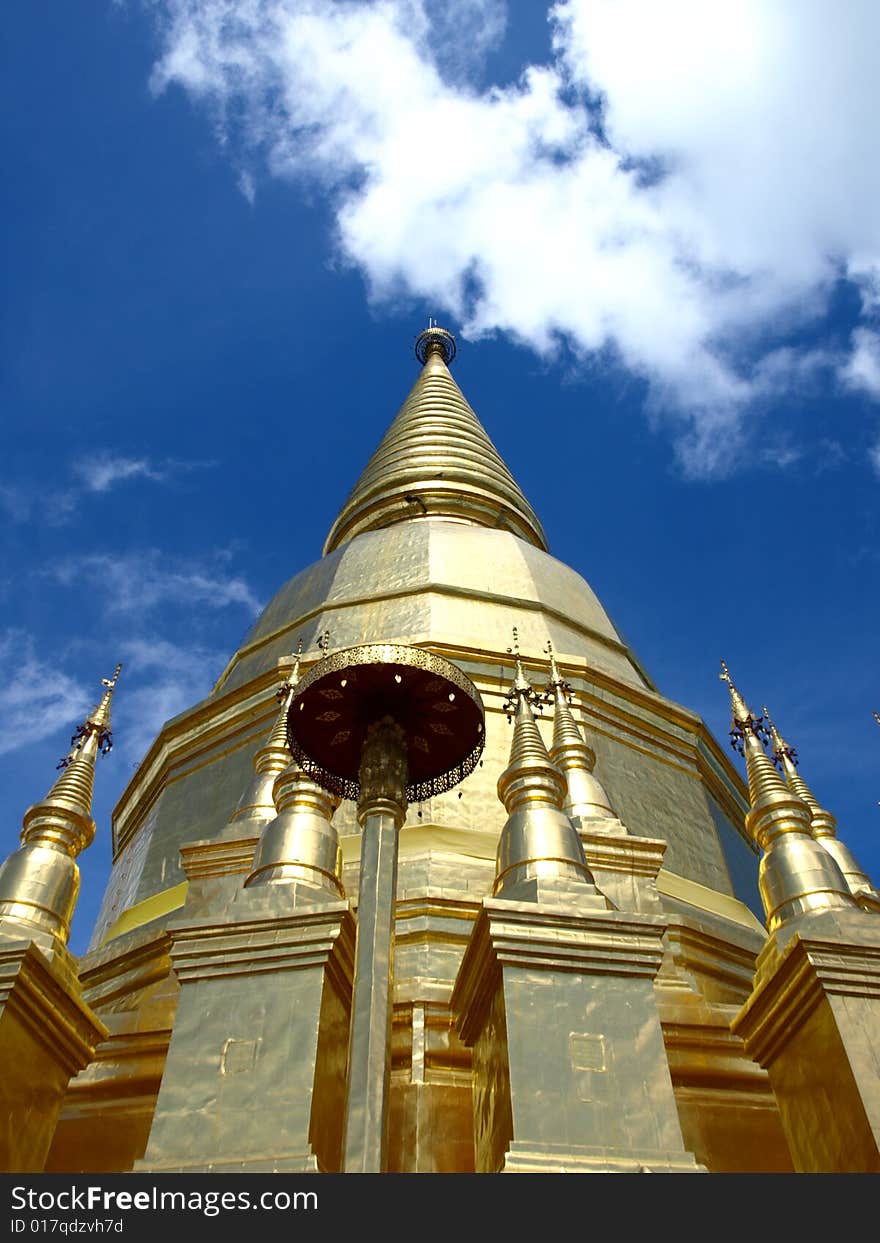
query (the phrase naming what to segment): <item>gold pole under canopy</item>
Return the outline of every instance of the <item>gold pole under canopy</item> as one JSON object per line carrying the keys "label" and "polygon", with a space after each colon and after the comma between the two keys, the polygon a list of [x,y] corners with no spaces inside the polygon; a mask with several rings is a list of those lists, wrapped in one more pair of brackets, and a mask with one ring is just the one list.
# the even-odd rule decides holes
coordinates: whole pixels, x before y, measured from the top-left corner
{"label": "gold pole under canopy", "polygon": [[362,833],[357,935],[349,1051],[343,1163],[344,1172],[377,1173],[386,1170],[390,1075],[390,1040],[393,1002],[394,930],[399,833],[409,802],[427,799],[454,787],[476,767],[484,746],[484,709],[477,689],[456,666],[422,649],[394,644],[369,644],[336,652],[316,664],[296,687],[288,715],[288,740],[294,759],[315,783],[340,797],[355,800]]}

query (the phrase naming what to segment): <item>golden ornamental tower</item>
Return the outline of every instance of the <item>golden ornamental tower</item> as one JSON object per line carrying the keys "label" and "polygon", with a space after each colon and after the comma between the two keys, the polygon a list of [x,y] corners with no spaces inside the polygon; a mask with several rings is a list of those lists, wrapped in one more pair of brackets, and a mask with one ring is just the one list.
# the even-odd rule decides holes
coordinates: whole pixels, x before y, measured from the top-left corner
{"label": "golden ornamental tower", "polygon": [[[164,725],[118,803],[113,819],[113,869],[89,949],[78,964],[78,987],[104,1033],[65,1093],[44,1168],[55,1171],[204,1170],[455,1172],[510,1170],[792,1171],[794,1147],[769,1071],[735,1030],[768,939],[757,884],[759,853],[795,826],[799,845],[839,868],[813,833],[810,809],[777,776],[773,790],[750,741],[749,775],[770,791],[754,797],[697,715],[660,693],[582,575],[552,557],[542,525],[450,371],[456,348],[452,334],[432,324],[415,342],[421,371],[329,530],[322,556],[281,585],[207,697]],[[403,772],[454,753],[462,730],[458,687],[479,707],[481,759],[445,784],[412,786],[408,798],[366,797],[329,773],[377,703],[363,672],[397,652],[402,677],[418,669],[432,691],[395,742]],[[291,719],[305,707],[325,749],[319,766]],[[812,908],[785,876],[772,919]],[[869,921],[842,881],[825,905]]]}
{"label": "golden ornamental tower", "polygon": [[79,892],[80,876],[76,858],[94,839],[96,827],[91,814],[96,757],[111,750],[110,704],[121,669],[120,664],[111,679],[103,679],[104,694],[71,738],[71,750],[57,766],[62,771],[45,797],[25,812],[19,847],[0,867],[0,1065],[0,1170],[11,1172],[43,1170],[59,1116],[71,1077],[93,1061],[98,1044],[109,1032],[83,997],[76,962],[67,949],[71,920]]}
{"label": "golden ornamental tower", "polygon": [[773,722],[765,705],[762,712],[768,725],[773,746],[773,759],[783,774],[788,787],[799,796],[809,809],[811,818],[810,830],[812,835],[833,858],[843,874],[848,890],[861,904],[874,909],[880,909],[880,896],[846,844],[838,837],[836,819],[831,812],[822,807],[798,770],[797,751],[787,743]]}

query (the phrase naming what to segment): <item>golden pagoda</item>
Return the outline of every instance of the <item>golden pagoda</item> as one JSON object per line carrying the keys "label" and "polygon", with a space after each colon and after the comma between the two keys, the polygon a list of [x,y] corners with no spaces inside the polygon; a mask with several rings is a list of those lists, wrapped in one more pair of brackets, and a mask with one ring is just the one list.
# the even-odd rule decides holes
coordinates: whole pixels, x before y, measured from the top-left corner
{"label": "golden pagoda", "polygon": [[[47,1013],[78,1015],[78,1056],[58,1060],[44,1146],[9,1143],[8,1168],[69,1172],[777,1172],[880,1169],[880,1084],[877,1079],[880,930],[876,893],[775,738],[781,776],[764,748],[771,738],[730,682],[734,737],[747,761],[747,784],[698,716],[659,692],[583,577],[551,556],[543,527],[451,374],[455,339],[433,323],[417,340],[418,378],[333,523],[320,558],[279,588],[206,699],[164,724],[113,813],[113,868],[89,949],[77,962],[62,947],[70,914],[22,919],[15,892],[0,891],[0,961],[45,963],[57,992],[42,999]],[[357,781],[332,767],[359,720],[365,731]],[[411,674],[420,699],[404,727],[383,706]],[[439,783],[412,777],[457,749],[469,757]],[[7,1104],[6,1132],[27,1130],[20,1098]],[[385,668],[388,699],[375,698]]]}

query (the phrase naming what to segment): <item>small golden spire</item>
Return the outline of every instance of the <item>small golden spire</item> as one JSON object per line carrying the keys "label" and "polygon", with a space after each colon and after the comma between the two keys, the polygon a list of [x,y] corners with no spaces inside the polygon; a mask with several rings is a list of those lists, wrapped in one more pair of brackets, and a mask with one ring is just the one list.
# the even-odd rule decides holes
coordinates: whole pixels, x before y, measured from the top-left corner
{"label": "small golden spire", "polygon": [[565,775],[568,792],[563,809],[569,817],[578,822],[582,819],[617,819],[605,790],[593,772],[596,760],[595,753],[585,740],[571,710],[572,691],[570,685],[562,676],[556,663],[552,642],[548,639],[545,650],[549,656],[550,673],[548,689],[554,700],[554,730],[549,755]]}
{"label": "small golden spire", "polygon": [[732,724],[730,732],[731,746],[745,757],[752,810],[771,803],[779,796],[787,798],[788,791],[764,749],[764,741],[767,736],[762,717],[753,716],[734,684],[726,664],[722,659],[720,679],[726,682],[730,692],[732,712]]}
{"label": "small golden spire", "polygon": [[567,895],[608,910],[608,903],[595,888],[577,831],[562,807],[566,791],[565,778],[549,756],[532,710],[540,701],[525,675],[519,650],[518,636],[515,628],[513,646],[509,651],[514,655],[516,670],[504,709],[514,712],[514,729],[508,766],[498,779],[498,795],[508,814],[499,843],[493,895],[516,900],[552,901]]}
{"label": "small golden spire", "polygon": [[783,737],[770,715],[766,705],[762,705],[762,712],[773,748],[772,757],[774,763],[784,777],[789,787],[812,809],[818,809],[818,803],[797,771],[798,753]]}
{"label": "small golden spire", "polygon": [[112,748],[112,732],[110,726],[110,711],[112,698],[122,667],[121,662],[117,666],[111,679],[101,679],[102,686],[106,688],[100,700],[82,724],[77,727],[71,738],[71,751],[61,759],[56,767],[60,769],[66,769],[73,764],[80,752],[90,739],[94,739],[94,751],[103,755],[108,754]]}
{"label": "small golden spire", "polygon": [[274,781],[292,761],[287,734],[288,714],[295,688],[298,682],[303,640],[299,639],[297,651],[289,659],[291,667],[282,685],[276,692],[275,696],[280,705],[274,724],[263,746],[256,751],[253,758],[254,776],[227,823],[227,827],[243,821],[254,823],[264,823],[274,818],[277,811],[273,796]]}
{"label": "small golden spire", "polygon": [[726,662],[722,658],[720,662],[722,671],[719,675],[719,679],[727,683],[731,697],[733,726],[730,732],[732,741],[731,745],[742,754],[741,737],[744,728],[751,728],[752,723],[760,729],[760,718],[753,717],[736,688],[730,675]]}
{"label": "small golden spire", "polygon": [[62,770],[44,799],[25,811],[19,849],[8,857],[0,870],[0,929],[8,935],[21,935],[23,930],[66,945],[79,889],[79,870],[74,860],[93,841],[96,829],[92,814],[95,763],[98,753],[106,755],[112,747],[110,720],[111,700],[122,666],[118,665],[112,678],[103,680],[104,696],[71,737],[71,751],[58,765]]}
{"label": "small golden spire", "polygon": [[782,780],[764,749],[765,729],[762,718],[753,715],[736,689],[724,661],[720,678],[728,684],[732,709],[731,745],[745,757],[749,790],[750,809],[745,824],[764,853],[759,870],[759,888],[767,916],[767,926],[771,932],[795,916],[809,912],[854,904],[839,866],[812,836],[810,808]]}
{"label": "small golden spire", "polygon": [[[281,706],[273,729],[263,750],[270,749],[283,751],[289,762],[290,756],[287,733],[287,719],[293,694],[300,678],[300,667],[303,643],[300,637],[296,651],[290,658],[291,668],[282,685],[276,692],[276,698]],[[261,753],[259,751],[255,757],[255,767]],[[329,631],[325,632],[329,639]]]}
{"label": "small golden spire", "polygon": [[[94,763],[98,754],[107,755],[113,747],[110,717],[111,701],[122,667],[121,663],[116,667],[112,679],[101,679],[105,691],[100,700],[71,737],[71,750],[56,766],[63,771],[39,807],[58,805],[73,809],[85,817],[90,817],[94,780]],[[27,818],[34,809],[30,809],[25,818],[27,828]]]}
{"label": "small golden spire", "polygon": [[[278,693],[282,700],[282,708],[267,747],[254,758],[268,754],[274,743],[272,768],[265,761],[263,770],[271,784],[271,813],[261,818],[266,822],[244,888],[280,884],[298,884],[293,903],[303,898],[307,903],[344,897],[341,875],[342,861],[337,832],[330,820],[340,800],[315,783],[291,756],[287,740],[287,720],[291,701],[299,678],[300,642],[290,677]],[[329,631],[325,630],[317,646],[326,654],[329,647]]]}
{"label": "small golden spire", "polygon": [[304,898],[306,902],[334,900],[345,896],[341,879],[342,859],[337,832],[331,819],[339,802],[338,798],[318,785],[292,759],[275,780],[272,794],[278,814],[266,824],[255,854],[251,871],[245,882],[245,888],[282,884],[297,884],[293,906]]}
{"label": "small golden spire", "polygon": [[785,741],[770,716],[765,705],[762,710],[769,729],[774,750],[773,759],[783,774],[788,786],[809,808],[811,815],[811,831],[813,836],[838,864],[851,893],[858,899],[861,894],[875,910],[880,899],[880,895],[847,846],[837,837],[837,822],[833,814],[821,806],[810,788],[798,772],[797,751]]}
{"label": "small golden spire", "polygon": [[110,719],[110,707],[113,694],[123,666],[119,662],[111,679],[102,678],[102,684],[105,689],[103,696],[88,720],[92,728],[109,729]]}

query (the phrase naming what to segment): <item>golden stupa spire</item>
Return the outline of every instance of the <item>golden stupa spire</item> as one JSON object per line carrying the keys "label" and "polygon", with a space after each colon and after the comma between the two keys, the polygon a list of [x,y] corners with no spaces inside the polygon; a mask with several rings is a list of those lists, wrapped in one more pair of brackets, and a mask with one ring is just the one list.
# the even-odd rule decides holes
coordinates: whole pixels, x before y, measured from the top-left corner
{"label": "golden stupa spire", "polygon": [[[271,792],[271,812],[261,818],[266,822],[244,888],[281,884],[297,885],[291,896],[292,905],[303,898],[307,903],[345,896],[341,876],[342,860],[337,831],[330,821],[339,803],[338,798],[314,782],[292,757],[288,742],[288,715],[295,688],[299,680],[300,644],[294,662],[293,673],[279,692],[282,707],[269,741],[255,759],[272,751],[272,768],[264,768]],[[329,652],[329,630],[325,630],[316,643],[324,659]]]}
{"label": "golden stupa spire", "polygon": [[282,668],[286,668],[285,680],[275,694],[280,706],[274,725],[264,745],[255,752],[253,759],[254,777],[244,793],[229,820],[228,826],[245,821],[260,823],[272,820],[277,812],[272,793],[275,779],[292,760],[287,740],[287,716],[295,688],[298,682],[302,650],[301,638],[295,653],[282,663]]}
{"label": "golden stupa spire", "polygon": [[880,902],[880,896],[868,876],[860,867],[849,849],[837,836],[837,823],[833,814],[821,806],[810,788],[798,772],[797,751],[784,740],[764,705],[762,710],[769,729],[774,750],[773,759],[784,775],[788,787],[803,800],[810,810],[812,834],[835,860],[840,868],[850,891],[856,897],[862,894],[873,903]]}
{"label": "golden stupa spire", "polygon": [[554,700],[554,723],[553,738],[549,754],[565,776],[567,787],[567,796],[563,806],[565,813],[573,819],[617,819],[608,796],[593,772],[596,760],[595,753],[585,740],[571,710],[571,685],[562,677],[556,662],[551,642],[548,638],[546,649],[549,658],[550,674],[548,689]]}
{"label": "golden stupa spire", "polygon": [[733,747],[745,756],[749,791],[750,810],[746,818],[746,826],[763,852],[759,872],[759,887],[767,918],[767,927],[771,932],[790,919],[803,913],[838,907],[852,907],[854,903],[839,867],[832,857],[812,836],[810,808],[782,780],[764,749],[764,719],[752,714],[735,687],[725,662],[721,661],[721,679],[727,683],[731,695],[732,718],[731,738]]}
{"label": "golden stupa spire", "polygon": [[111,679],[102,679],[104,691],[100,700],[71,737],[71,751],[56,765],[61,772],[46,798],[39,806],[57,805],[75,809],[78,814],[90,818],[94,779],[94,763],[98,753],[105,755],[112,749],[112,734],[110,726],[110,710],[113,693],[122,667],[118,664]]}
{"label": "golden stupa spire", "polygon": [[573,896],[607,910],[608,902],[596,890],[577,831],[562,807],[566,792],[565,778],[550,757],[535,720],[533,708],[542,704],[525,675],[519,650],[517,631],[514,627],[514,644],[509,650],[515,657],[515,673],[504,708],[514,723],[509,762],[497,783],[498,795],[508,814],[499,842],[493,895],[516,900],[551,901],[556,897]]}
{"label": "golden stupa spire", "polygon": [[415,353],[423,366],[421,374],[347,499],[328,536],[324,549],[325,555],[360,533],[423,517],[443,517],[489,527],[508,529],[546,552],[548,544],[540,523],[448,369],[457,349],[451,333],[431,322],[416,340]]}
{"label": "golden stupa spire", "polygon": [[110,724],[111,699],[122,667],[120,663],[110,679],[102,679],[103,697],[71,737],[71,750],[57,766],[62,770],[44,799],[25,811],[19,849],[8,857],[0,870],[0,928],[7,936],[40,933],[66,944],[70,933],[70,924],[79,891],[79,871],[75,859],[93,840],[96,827],[91,815],[96,755],[108,753],[113,745]]}

